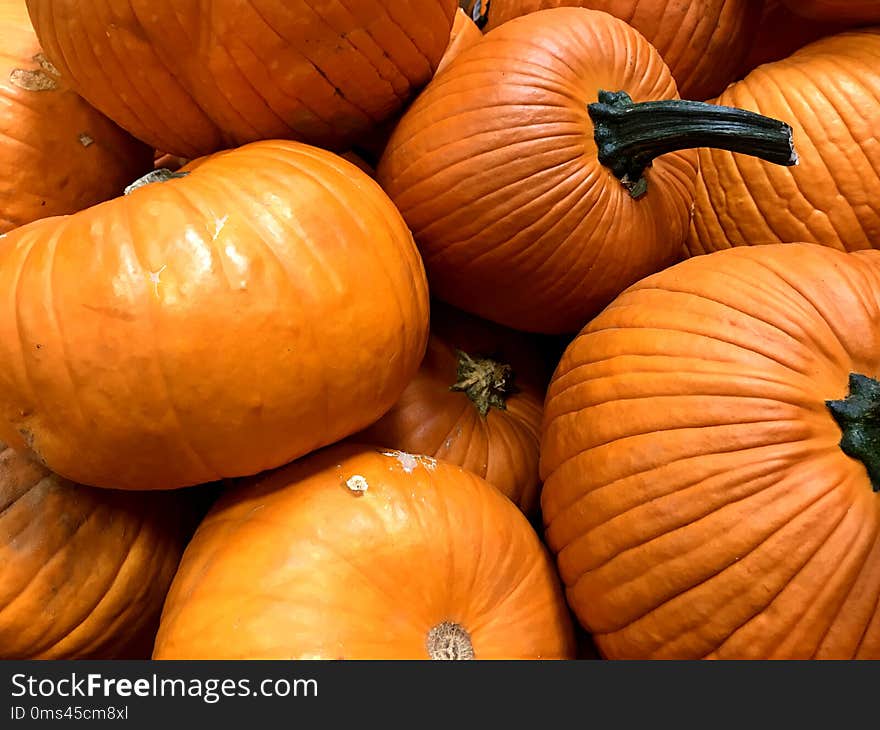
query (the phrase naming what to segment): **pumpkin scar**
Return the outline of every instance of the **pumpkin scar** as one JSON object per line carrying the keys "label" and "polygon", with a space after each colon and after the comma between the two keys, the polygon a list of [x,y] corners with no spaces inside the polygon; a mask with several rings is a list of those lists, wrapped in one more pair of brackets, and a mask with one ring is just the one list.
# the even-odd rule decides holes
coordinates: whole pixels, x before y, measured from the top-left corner
{"label": "pumpkin scar", "polygon": [[345,485],[350,491],[359,496],[366,492],[369,486],[367,480],[362,475],[354,474],[346,480]]}
{"label": "pumpkin scar", "polygon": [[212,235],[212,240],[216,241],[220,233],[223,229],[230,216],[226,215],[221,218],[215,220],[215,229]]}
{"label": "pumpkin scar", "polygon": [[382,455],[396,459],[399,462],[405,473],[412,473],[419,464],[432,471],[436,466],[436,460],[429,456],[413,455],[405,452],[391,450],[393,451],[382,451]]}
{"label": "pumpkin scar", "polygon": [[148,276],[150,281],[154,286],[156,296],[158,296],[158,286],[160,282],[160,275],[166,268],[168,264],[164,265],[158,270],[154,272],[149,272]]}

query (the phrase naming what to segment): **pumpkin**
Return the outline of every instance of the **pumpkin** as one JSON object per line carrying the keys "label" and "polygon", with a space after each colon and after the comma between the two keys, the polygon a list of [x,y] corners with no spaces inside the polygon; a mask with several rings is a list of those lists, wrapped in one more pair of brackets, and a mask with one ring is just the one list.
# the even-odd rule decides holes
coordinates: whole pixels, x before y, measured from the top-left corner
{"label": "pumpkin", "polygon": [[61,478],[0,442],[0,659],[78,659],[143,658],[143,645],[152,646],[162,606],[183,551],[186,534],[185,506],[177,493],[153,495],[88,488]]}
{"label": "pumpkin", "polygon": [[728,83],[735,80],[738,67],[748,50],[751,36],[757,27],[761,9],[761,0],[490,0],[486,33],[511,19],[533,12],[554,7],[582,7],[606,12],[625,21],[641,33],[660,53],[675,79],[679,93],[683,98],[703,100],[720,93]]}
{"label": "pumpkin", "polygon": [[461,466],[485,479],[518,505],[530,517],[537,510],[539,488],[538,463],[544,380],[542,376],[544,368],[534,343],[520,334],[439,306],[432,309],[431,334],[421,367],[394,406],[380,420],[351,439],[408,452],[436,457]]}
{"label": "pumpkin", "polygon": [[785,58],[809,43],[826,36],[841,32],[849,27],[843,23],[832,23],[808,19],[794,13],[780,0],[764,0],[761,18],[747,56],[740,67],[737,78],[741,79],[758,66]]}
{"label": "pumpkin", "polygon": [[368,426],[392,406],[419,367],[428,337],[428,299],[424,271],[412,238],[401,217],[376,183],[354,165],[329,152],[291,141],[262,141],[196,161],[167,181],[140,185],[129,194],[70,216],[38,221],[11,232],[0,245],[0,438],[18,448],[30,448],[49,469],[80,483],[124,489],[172,488],[254,473],[280,465]]}
{"label": "pumpkin", "polygon": [[457,4],[454,0],[405,0],[391,4],[377,0],[360,0],[350,7],[311,0],[257,0],[245,3],[207,3],[196,0],[152,0],[148,3],[121,4],[108,0],[85,4],[75,0],[28,0],[29,13],[48,57],[84,98],[135,136],[168,153],[190,158],[265,138],[291,138],[341,152],[383,120],[392,116],[431,78],[448,42]]}
{"label": "pumpkin", "polygon": [[[436,70],[435,75],[447,67],[452,60],[482,37],[482,33],[472,20],[460,8],[456,13],[448,44]],[[400,113],[387,120],[377,127],[372,133],[360,138],[355,146],[356,150],[370,165],[375,166],[400,118]]]}
{"label": "pumpkin", "polygon": [[482,32],[465,12],[460,7],[456,12],[449,43],[438,65],[435,75],[440,73],[447,65],[465,49],[473,45],[482,38]]}
{"label": "pumpkin", "polygon": [[880,658],[880,534],[878,530],[880,474],[877,445],[880,374],[880,252],[845,253],[812,243],[735,248],[691,259],[641,281],[620,296],[582,331],[564,354],[547,393],[541,454],[542,505],[548,543],[555,552],[570,606],[607,658],[751,659]]}
{"label": "pumpkin", "polygon": [[0,0],[0,170],[0,234],[39,218],[72,213],[120,194],[127,183],[150,169],[150,149],[130,136],[76,95],[43,54],[29,20],[24,0]]}
{"label": "pumpkin", "polygon": [[745,79],[729,87],[716,101],[720,104],[740,106],[784,120],[793,127],[796,144],[802,152],[799,166],[786,169],[717,150],[700,150],[700,167],[693,220],[686,248],[692,256],[733,246],[767,243],[814,242],[846,250],[869,248],[880,244],[880,207],[873,202],[880,177],[880,147],[876,144],[878,116],[880,112],[880,29],[846,32],[814,42],[785,59],[756,68]]}
{"label": "pumpkin", "polygon": [[523,515],[494,488],[471,472],[433,459],[349,444],[332,447],[268,474],[244,480],[222,495],[190,541],[165,603],[153,657],[159,659],[573,659],[575,646],[570,616],[550,556]]}
{"label": "pumpkin", "polygon": [[880,4],[875,0],[782,0],[795,13],[804,17],[817,20],[834,22],[845,21],[860,23],[871,23],[880,22]]}
{"label": "pumpkin", "polygon": [[409,224],[422,254],[434,296],[448,304],[515,329],[552,334],[575,331],[631,283],[679,260],[687,233],[697,168],[697,152],[683,148],[707,144],[734,147],[787,164],[795,162],[787,126],[746,112],[676,99],[675,83],[657,51],[635,29],[606,13],[579,8],[555,8],[532,13],[504,23],[455,58],[407,110],[392,135],[377,168],[377,178]]}

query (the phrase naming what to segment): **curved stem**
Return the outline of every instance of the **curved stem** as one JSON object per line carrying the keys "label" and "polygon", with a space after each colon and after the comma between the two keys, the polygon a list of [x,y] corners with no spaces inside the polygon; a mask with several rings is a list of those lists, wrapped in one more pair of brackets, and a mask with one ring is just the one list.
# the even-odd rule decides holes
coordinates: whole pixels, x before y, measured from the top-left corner
{"label": "curved stem", "polygon": [[599,161],[614,172],[635,199],[644,194],[648,188],[643,173],[656,157],[670,152],[699,147],[711,147],[749,155],[774,163],[788,166],[797,164],[798,159],[793,145],[792,128],[786,123],[746,110],[687,100],[667,100],[636,103],[623,91],[615,92],[599,91],[599,101],[587,107],[593,123]]}
{"label": "curved stem", "polygon": [[874,492],[880,491],[880,382],[873,378],[852,372],[849,377],[849,394],[844,400],[826,400],[826,406],[842,431],[842,437],[839,443],[841,450],[849,456],[862,462],[866,469]]}

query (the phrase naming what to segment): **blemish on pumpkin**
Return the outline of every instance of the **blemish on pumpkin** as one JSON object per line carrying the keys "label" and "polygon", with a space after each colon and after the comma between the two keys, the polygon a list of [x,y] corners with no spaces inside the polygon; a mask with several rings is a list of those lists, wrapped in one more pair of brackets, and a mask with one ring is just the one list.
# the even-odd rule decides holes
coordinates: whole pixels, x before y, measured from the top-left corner
{"label": "blemish on pumpkin", "polygon": [[215,229],[212,235],[212,240],[216,241],[216,240],[223,229],[230,216],[226,215],[221,218],[214,221]]}
{"label": "blemish on pumpkin", "polygon": [[361,475],[351,475],[346,481],[345,485],[350,491],[359,496],[366,492],[369,486],[367,480]]}
{"label": "blemish on pumpkin", "polygon": [[161,267],[158,271],[154,272],[149,272],[148,276],[150,281],[150,282],[154,284],[155,292],[156,296],[158,296],[158,286],[160,282],[160,277],[162,272],[167,268],[167,264]]}
{"label": "blemish on pumpkin", "polygon": [[93,144],[95,140],[91,136],[86,133],[81,133],[78,137],[79,141],[83,147],[88,147]]}
{"label": "blemish on pumpkin", "polygon": [[385,456],[396,459],[406,473],[412,473],[419,464],[432,471],[436,466],[436,460],[429,456],[415,455],[400,451],[393,450],[381,452]]}
{"label": "blemish on pumpkin", "polygon": [[9,77],[10,83],[24,90],[38,92],[55,90],[58,86],[57,82],[42,70],[29,70],[17,68],[11,71]]}
{"label": "blemish on pumpkin", "polygon": [[32,60],[38,64],[44,72],[53,76],[60,77],[60,73],[58,70],[48,59],[43,53],[38,53],[32,57]]}
{"label": "blemish on pumpkin", "polygon": [[34,444],[35,440],[33,433],[29,429],[19,428],[17,431],[27,449],[27,454],[32,460],[46,468],[48,468],[46,461],[36,448]]}

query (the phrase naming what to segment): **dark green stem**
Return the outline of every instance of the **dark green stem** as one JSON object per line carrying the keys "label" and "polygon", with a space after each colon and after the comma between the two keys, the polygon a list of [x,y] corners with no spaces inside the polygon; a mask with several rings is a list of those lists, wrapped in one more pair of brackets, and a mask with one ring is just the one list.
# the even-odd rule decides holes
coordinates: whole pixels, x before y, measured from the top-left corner
{"label": "dark green stem", "polygon": [[512,367],[489,358],[473,357],[457,349],[458,360],[457,373],[457,382],[451,386],[449,390],[465,392],[482,416],[486,416],[491,406],[506,411],[506,398],[514,391]]}
{"label": "dark green stem", "polygon": [[797,164],[798,159],[793,145],[792,128],[786,123],[746,110],[687,100],[667,100],[636,103],[623,91],[613,92],[599,91],[599,101],[587,107],[593,123],[599,161],[610,169],[636,199],[648,190],[643,174],[656,157],[674,151],[702,147],[711,147],[749,155],[774,163],[788,166]]}
{"label": "dark green stem", "polygon": [[849,394],[844,400],[826,400],[826,405],[842,432],[842,437],[839,443],[840,447],[845,454],[862,462],[866,469],[874,492],[880,491],[880,382],[873,378],[852,372],[849,378]]}

